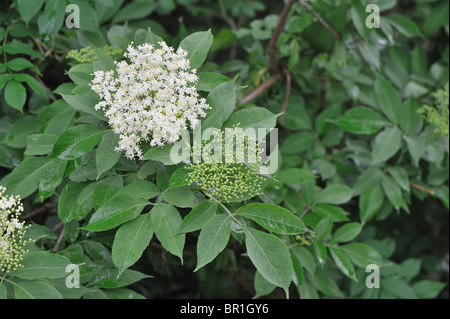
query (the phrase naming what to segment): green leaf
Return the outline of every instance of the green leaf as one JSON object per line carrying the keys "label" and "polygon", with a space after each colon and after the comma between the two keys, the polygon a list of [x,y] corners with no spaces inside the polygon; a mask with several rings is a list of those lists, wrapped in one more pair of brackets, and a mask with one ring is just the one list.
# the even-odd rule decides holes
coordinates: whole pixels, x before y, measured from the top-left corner
{"label": "green leaf", "polygon": [[326,187],[321,193],[320,192],[317,198],[316,203],[327,204],[331,204],[338,205],[346,203],[352,198],[353,194],[352,189],[345,185],[337,184]]}
{"label": "green leaf", "polygon": [[252,262],[265,279],[271,283],[284,289],[288,297],[289,293],[288,289],[292,279],[293,273],[293,267],[289,252],[285,243],[276,236],[259,231],[249,227],[245,227],[245,242],[248,254]]}
{"label": "green leaf", "polygon": [[390,166],[392,167],[388,167],[387,171],[393,178],[397,184],[402,189],[407,192],[410,192],[410,188],[408,172],[403,167],[399,166]]}
{"label": "green leaf", "polygon": [[208,221],[212,218],[217,210],[218,204],[210,201],[204,201],[199,204],[193,208],[189,214],[185,216],[181,224],[178,232],[183,233],[192,232],[203,228]]}
{"label": "green leaf", "polygon": [[[93,73],[94,71],[92,63],[80,63],[82,64],[77,64],[71,67],[67,73],[69,77],[74,83],[75,84],[80,86],[83,85],[89,85],[93,79],[94,77]],[[91,96],[92,101],[99,101],[94,99],[95,96]],[[70,100],[71,95],[68,95],[70,92],[66,95]],[[62,93],[61,96],[63,96]]]}
{"label": "green leaf", "polygon": [[417,297],[411,287],[403,281],[390,278],[383,278],[383,280],[381,286],[383,290],[395,296],[405,299],[417,299]]}
{"label": "green leaf", "polygon": [[119,136],[110,131],[103,136],[99,144],[98,148],[96,152],[96,165],[98,173],[98,176],[110,169],[117,163],[121,156],[122,152],[118,151],[115,151],[115,149],[118,145]]}
{"label": "green leaf", "polygon": [[26,140],[26,136],[32,134],[36,132],[36,121],[34,116],[24,116],[26,117],[21,117],[15,120],[5,138],[5,141],[8,146],[15,148],[25,148],[27,144]]}
{"label": "green leaf", "polygon": [[341,292],[333,279],[324,271],[319,268],[317,268],[312,283],[315,288],[327,295],[332,296],[339,297],[343,297]]}
{"label": "green leaf", "polygon": [[404,102],[402,110],[403,114],[404,115],[400,117],[399,122],[401,128],[406,134],[410,134],[412,135],[417,134],[420,130],[422,126],[422,120],[421,116],[418,111],[418,105],[415,99],[411,98]]}
{"label": "green leaf", "polygon": [[34,78],[28,74],[24,73],[16,73],[18,74],[13,74],[13,80],[14,80],[27,83],[28,85],[31,89],[42,97],[46,99],[47,97],[47,93],[46,91],[40,83]]}
{"label": "green leaf", "polygon": [[213,36],[210,30],[203,32],[197,32],[190,35],[185,38],[181,41],[180,46],[182,48],[188,52],[188,56],[187,57],[190,61],[191,68],[198,69],[205,61],[213,41]]}
{"label": "green leaf", "polygon": [[302,266],[300,262],[297,258],[296,256],[291,254],[291,259],[293,266],[294,271],[294,275],[293,280],[295,285],[298,287],[302,285],[303,285],[305,278],[304,271]]}
{"label": "green leaf", "polygon": [[99,32],[99,24],[96,11],[92,5],[88,1],[84,0],[69,0],[69,3],[77,5],[79,8],[80,22],[79,29],[82,31],[95,32]]}
{"label": "green leaf", "polygon": [[17,277],[23,279],[31,280],[35,279],[48,278],[52,279],[59,278],[67,277],[66,268],[70,263],[67,259],[55,254],[52,254],[48,252],[40,251],[31,251],[24,255],[24,257],[21,263],[23,266],[9,273],[9,276]]}
{"label": "green leaf", "polygon": [[342,250],[334,248],[335,247],[329,246],[330,253],[337,267],[341,270],[343,274],[352,279],[356,281],[357,281],[355,274],[355,270],[353,265],[351,261],[347,255]]}
{"label": "green leaf", "polygon": [[17,72],[29,68],[34,69],[39,74],[40,74],[39,70],[28,60],[24,58],[17,58],[10,60],[7,64],[9,69],[10,69]]}
{"label": "green leaf", "polygon": [[143,295],[139,294],[132,290],[124,288],[115,288],[117,289],[112,289],[104,290],[103,292],[107,295],[108,299],[134,299],[132,300],[141,299],[147,299]]}
{"label": "green leaf", "polygon": [[380,129],[388,124],[388,122],[381,114],[374,110],[368,107],[355,107],[346,112],[345,114],[332,122],[345,131],[357,134],[371,135],[377,133]]}
{"label": "green leaf", "polygon": [[169,185],[167,189],[168,190],[175,188],[184,186],[188,186],[190,184],[190,180],[188,175],[191,171],[191,168],[188,166],[184,166],[177,168],[173,173],[170,178]]}
{"label": "green leaf", "polygon": [[12,282],[14,287],[15,298],[18,299],[63,299],[63,297],[59,291],[52,285],[46,282],[38,280],[33,281],[28,281]]}
{"label": "green leaf", "polygon": [[15,81],[16,80],[11,80],[6,84],[4,92],[4,97],[7,104],[23,113],[23,107],[25,103],[26,99],[27,96],[25,87],[19,82]]}
{"label": "green leaf", "polygon": [[293,246],[291,249],[293,254],[297,257],[303,267],[313,276],[314,276],[316,265],[316,261],[315,263],[314,258],[310,251],[304,247],[297,246]]}
{"label": "green leaf", "polygon": [[26,155],[44,155],[49,154],[52,150],[55,143],[58,137],[57,135],[49,134],[34,134],[26,136],[27,142],[27,148],[24,153]]}
{"label": "green leaf", "polygon": [[395,124],[398,124],[403,114],[402,113],[403,106],[398,92],[394,87],[389,81],[382,77],[378,76],[375,83],[375,93],[378,105],[378,106],[387,117],[391,121]]}
{"label": "green leaf", "polygon": [[85,183],[78,183],[69,181],[65,186],[61,192],[58,203],[58,215],[59,219],[65,223],[67,223],[74,219],[73,211],[76,209],[78,196],[86,185]]}
{"label": "green leaf", "polygon": [[281,234],[290,235],[301,234],[308,230],[299,218],[291,212],[284,208],[273,204],[257,203],[253,203],[239,208],[236,212],[237,215],[253,220],[261,226],[270,231]]}
{"label": "green leaf", "polygon": [[113,177],[108,177],[99,181],[93,190],[92,199],[93,199],[94,209],[97,209],[116,194],[118,190],[123,187],[123,180],[121,176],[111,176]]}
{"label": "green leaf", "polygon": [[157,2],[148,2],[136,1],[138,2],[133,2],[126,5],[114,16],[113,23],[115,24],[120,22],[136,20],[147,16],[153,12],[157,6]]}
{"label": "green leaf", "polygon": [[376,164],[384,162],[388,160],[396,154],[401,147],[402,135],[401,131],[396,127],[387,128],[382,132],[377,135],[375,139],[375,143],[372,152],[372,164]]}
{"label": "green leaf", "polygon": [[254,278],[254,282],[255,294],[254,299],[258,298],[262,296],[270,294],[276,287],[275,285],[269,282],[263,277],[259,271],[256,271]]}
{"label": "green leaf", "polygon": [[399,210],[401,205],[403,201],[402,192],[400,188],[395,182],[392,177],[388,176],[384,176],[382,180],[382,187],[385,193],[389,200],[396,210]]}
{"label": "green leaf", "polygon": [[427,298],[432,299],[437,297],[445,286],[448,284],[429,280],[421,280],[413,285],[412,288],[415,294],[419,299],[423,299]]}
{"label": "green leaf", "polygon": [[95,183],[92,183],[83,188],[83,189],[78,195],[76,200],[73,206],[69,208],[70,210],[70,218],[74,217],[73,218],[79,221],[83,219],[90,213],[93,208],[93,201],[92,199],[93,191],[96,185]]}
{"label": "green leaf", "polygon": [[158,43],[164,40],[161,37],[157,35],[152,32],[150,27],[149,27],[146,32],[144,29],[139,29],[135,34],[135,39],[134,41],[136,45],[138,45],[146,43],[152,44],[154,46],[158,46],[159,44]]}
{"label": "green leaf", "polygon": [[409,38],[412,38],[417,36],[423,39],[425,39],[425,37],[418,27],[415,22],[408,18],[404,15],[397,14],[393,14],[385,18],[391,23],[391,25],[404,35]]}
{"label": "green leaf", "polygon": [[349,223],[344,225],[337,229],[330,240],[331,245],[332,244],[346,242],[350,241],[357,237],[360,233],[362,229],[363,225],[355,222],[356,223]]}
{"label": "green leaf", "polygon": [[128,195],[121,195],[115,196],[98,208],[91,218],[88,225],[83,227],[82,229],[93,231],[105,231],[116,227],[128,221],[135,219],[148,204],[149,202],[138,197],[131,197]]}
{"label": "green leaf", "polygon": [[194,207],[196,203],[195,197],[193,192],[192,191],[189,187],[185,186],[186,187],[179,187],[164,191],[161,196],[163,200],[172,205],[185,208],[188,207]]}
{"label": "green leaf", "polygon": [[156,236],[166,250],[172,254],[179,257],[183,264],[183,250],[185,242],[185,233],[178,233],[178,230],[181,224],[182,220],[179,213],[176,208],[167,204],[161,203],[154,206],[150,213],[152,222]]}
{"label": "green leaf", "polygon": [[207,128],[221,128],[223,124],[229,117],[232,113],[236,103],[236,95],[234,81],[229,81],[219,85],[210,92],[207,98],[207,104],[212,108],[206,111],[207,115],[202,123],[202,132]]}
{"label": "green leaf", "polygon": [[0,299],[7,299],[7,290],[4,284],[0,285]]}
{"label": "green leaf", "polygon": [[22,199],[27,197],[36,191],[42,178],[43,178],[56,167],[60,164],[60,160],[43,157],[31,157],[26,159],[17,166],[9,176],[4,186],[7,188],[8,193],[16,195],[20,195]]}
{"label": "green leaf", "polygon": [[54,157],[64,160],[70,160],[78,158],[82,156],[94,148],[108,131],[93,125],[82,124],[70,128],[63,132],[56,141],[52,152]]}
{"label": "green leaf", "polygon": [[325,265],[325,264],[327,260],[327,249],[325,245],[321,242],[315,241],[313,244],[314,251],[316,256],[318,260],[321,265]]}
{"label": "green leaf", "polygon": [[328,218],[323,218],[325,219],[321,219],[315,226],[314,230],[316,234],[316,236],[315,240],[319,241],[323,241],[329,234],[330,233],[333,226],[333,222]]}
{"label": "green leaf", "polygon": [[230,238],[231,222],[230,216],[222,214],[213,217],[207,222],[201,231],[198,239],[197,250],[197,266],[194,272],[198,270],[215,259],[220,252],[225,248]]}
{"label": "green leaf", "polygon": [[339,207],[331,205],[324,204],[320,204],[313,207],[312,206],[312,211],[320,217],[323,218],[328,218],[332,221],[335,222],[339,222],[348,221],[349,219],[346,214],[349,214],[344,211]]}
{"label": "green leaf", "polygon": [[14,40],[10,42],[3,47],[3,50],[7,53],[13,55],[21,54],[25,54],[32,57],[37,58],[37,59],[42,58],[42,55],[38,52],[32,49],[29,45],[14,39]]}
{"label": "green leaf", "polygon": [[39,34],[40,32],[41,37],[45,42],[48,41],[59,32],[63,24],[65,15],[65,2],[57,0],[51,0],[46,3],[44,11],[38,19]]}
{"label": "green leaf", "polygon": [[121,188],[114,196],[126,195],[145,200],[148,200],[158,196],[161,193],[158,187],[153,183],[149,181],[135,181]]}
{"label": "green leaf", "polygon": [[403,137],[407,145],[408,150],[412,158],[413,165],[417,167],[418,167],[420,159],[422,158],[426,151],[427,144],[425,139],[421,137],[417,136],[412,136],[412,137],[405,135]]}
{"label": "green leaf", "polygon": [[449,18],[449,2],[441,2],[440,4],[435,6],[430,13],[429,16],[434,18],[425,19],[423,27],[424,33],[428,36],[434,35],[437,32],[443,27],[448,24]]}
{"label": "green leaf", "polygon": [[370,167],[361,174],[355,183],[353,187],[354,187],[354,195],[359,195],[370,190],[374,187],[380,185],[381,181],[383,177],[383,172],[379,169],[375,167]]}
{"label": "green leaf", "polygon": [[359,243],[349,243],[351,244],[340,245],[339,248],[343,250],[352,261],[355,264],[359,267],[366,268],[370,264],[375,264],[381,267],[382,263],[382,258],[380,254],[376,250],[369,246],[365,244]]}
{"label": "green leaf", "polygon": [[123,287],[128,286],[143,279],[148,278],[152,277],[136,271],[127,269],[121,272],[117,269],[110,269],[106,268],[101,271],[90,283],[91,286],[109,289],[114,289]]}
{"label": "green leaf", "polygon": [[[174,165],[178,162],[174,162],[171,157],[171,152],[174,146],[175,145],[169,144],[166,145],[162,147],[160,147],[156,146],[151,148],[144,154],[142,159],[145,160],[150,160],[159,161],[166,165]],[[183,157],[180,161],[184,159]]]}
{"label": "green leaf", "polygon": [[318,177],[312,173],[308,170],[304,169],[293,168],[289,168],[281,171],[276,177],[277,180],[284,183],[289,184],[300,184],[307,183],[311,181],[313,181]]}
{"label": "green leaf", "polygon": [[108,120],[104,115],[102,111],[95,109],[95,106],[99,100],[99,98],[93,95],[82,95],[78,94],[76,95],[60,94],[66,102],[76,110],[82,112],[84,112],[93,115],[99,119],[106,122]]}
{"label": "green leaf", "polygon": [[51,168],[48,169],[46,174],[43,176],[39,182],[39,193],[38,197],[41,203],[55,192],[56,187],[57,187],[62,183],[64,175],[68,163],[67,161],[63,161],[57,160],[59,161],[55,161]]}
{"label": "green leaf", "polygon": [[138,216],[136,219],[122,225],[120,227],[116,233],[112,248],[112,257],[114,264],[119,270],[121,272],[138,261],[149,244],[153,235],[153,229],[149,213]]}
{"label": "green leaf", "polygon": [[28,27],[28,25],[29,21],[33,18],[40,9],[44,3],[44,0],[29,1],[25,0],[18,0],[17,2],[18,10],[21,16],[25,22]]}
{"label": "green leaf", "polygon": [[277,119],[280,114],[274,114],[265,108],[259,107],[249,107],[233,113],[223,125],[226,128],[233,128],[234,126],[238,126],[244,130],[248,128],[254,129],[256,132],[260,129],[266,129],[267,131],[275,127]]}
{"label": "green leaf", "polygon": [[381,187],[377,186],[370,190],[361,194],[359,201],[359,208],[360,218],[362,222],[367,222],[371,220],[380,210],[384,200],[384,195]]}
{"label": "green leaf", "polygon": [[198,74],[198,82],[196,87],[198,91],[200,91],[211,92],[214,88],[223,83],[230,81],[231,79],[219,73],[207,72],[201,72],[199,73]]}

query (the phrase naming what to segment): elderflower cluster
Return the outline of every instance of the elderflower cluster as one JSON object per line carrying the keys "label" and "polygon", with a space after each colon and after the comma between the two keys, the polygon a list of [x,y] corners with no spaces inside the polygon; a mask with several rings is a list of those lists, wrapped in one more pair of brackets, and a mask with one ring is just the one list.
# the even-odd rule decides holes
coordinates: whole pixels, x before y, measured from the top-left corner
{"label": "elderflower cluster", "polygon": [[[250,198],[262,194],[265,177],[260,175],[260,169],[263,165],[261,161],[261,151],[257,146],[256,140],[243,135],[242,130],[236,127],[232,129],[227,129],[227,133],[221,132],[214,135],[212,141],[202,147],[203,151],[196,149],[193,150],[193,158],[202,156],[203,162],[188,165],[189,170],[188,177],[189,183],[202,189],[209,195],[224,201],[236,201],[245,198]],[[219,154],[214,154],[217,150]]]}
{"label": "elderflower cluster", "polygon": [[6,188],[0,185],[0,271],[6,273],[14,270],[19,267],[24,255],[27,251],[24,249],[24,245],[29,241],[24,240],[24,236],[29,226],[24,226],[25,222],[20,222],[19,219],[20,213],[24,210],[19,196],[4,196]]}
{"label": "elderflower cluster", "polygon": [[449,139],[449,82],[443,89],[439,90],[432,95],[435,99],[435,106],[423,105],[417,112],[421,113],[427,122],[432,124],[436,126],[435,132]]}
{"label": "elderflower cluster", "polygon": [[123,150],[128,158],[142,157],[140,143],[144,141],[149,142],[151,146],[172,144],[179,140],[181,131],[190,128],[194,129],[200,121],[198,117],[206,117],[205,110],[209,108],[204,98],[199,98],[195,85],[198,79],[195,69],[190,70],[190,63],[187,57],[188,52],[180,48],[176,51],[163,42],[159,42],[160,49],[150,44],[139,45],[136,49],[130,45],[124,55],[130,61],[122,60],[116,64],[118,69],[109,71],[96,71],[91,87],[99,96],[101,100],[94,108],[103,110],[113,131],[120,136],[118,150]]}
{"label": "elderflower cluster", "polygon": [[[80,63],[91,63],[97,59],[97,55],[95,49],[89,46],[76,50],[76,49],[68,51],[67,57],[75,60]],[[123,50],[118,48],[113,47],[108,45],[106,45],[101,48],[98,48],[98,50],[108,55],[114,59],[118,58],[123,54]]]}

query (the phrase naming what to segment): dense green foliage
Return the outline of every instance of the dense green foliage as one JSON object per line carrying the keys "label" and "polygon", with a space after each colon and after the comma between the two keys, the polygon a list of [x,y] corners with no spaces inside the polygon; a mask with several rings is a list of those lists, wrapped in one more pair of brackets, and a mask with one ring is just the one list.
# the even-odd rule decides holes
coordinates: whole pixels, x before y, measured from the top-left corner
{"label": "dense green foliage", "polygon": [[[449,2],[433,0],[317,0],[313,1],[181,0],[5,0],[0,5],[0,183],[9,195],[20,196],[24,209],[21,216],[28,226],[24,239],[22,267],[0,273],[0,298],[286,298],[448,298],[449,240],[449,147],[448,142]],[[172,162],[169,145],[158,147],[142,141],[143,158],[128,159],[122,151],[114,151],[122,138],[113,132],[103,110],[94,108],[101,99],[91,88],[94,72],[115,70],[130,45],[151,44],[158,48],[161,41],[186,51],[191,68],[198,69],[197,91],[209,106],[201,128],[278,128],[278,145],[271,145],[271,159],[279,159],[276,173],[260,175],[244,164]],[[380,6],[380,28],[366,27],[366,7],[373,2]],[[76,4],[80,11],[79,29],[66,27],[66,5]],[[380,266],[380,288],[366,288],[367,265]],[[79,265],[80,288],[66,287],[70,264]],[[0,228],[3,241],[7,232]]]}

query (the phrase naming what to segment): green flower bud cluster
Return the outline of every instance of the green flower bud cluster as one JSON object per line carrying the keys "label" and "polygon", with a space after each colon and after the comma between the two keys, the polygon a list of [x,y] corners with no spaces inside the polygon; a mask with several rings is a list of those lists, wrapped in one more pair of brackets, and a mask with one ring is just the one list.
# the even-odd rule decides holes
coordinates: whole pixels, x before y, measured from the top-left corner
{"label": "green flower bud cluster", "polygon": [[311,246],[315,239],[315,233],[311,232],[305,232],[307,233],[300,234],[295,236],[295,239],[299,245],[304,246]]}
{"label": "green flower bud cluster", "polygon": [[261,161],[261,150],[258,148],[256,139],[244,135],[241,129],[236,127],[226,129],[226,131],[219,131],[215,132],[212,140],[207,143],[203,143],[201,148],[194,147],[192,154],[193,158],[201,158],[204,160],[187,166],[190,170],[188,177],[190,185],[194,185],[202,189],[209,195],[219,200],[226,201],[233,201],[245,198],[250,198],[262,194],[265,177],[260,175],[260,168],[264,165]]}
{"label": "green flower bud cluster", "polygon": [[24,239],[25,232],[31,225],[25,226],[25,222],[19,222],[19,216],[24,209],[19,196],[8,196],[4,195],[6,188],[0,185],[0,271],[6,274],[7,273],[16,269],[21,266],[21,262],[24,255],[28,252],[23,248],[29,241]]}
{"label": "green flower bud cluster", "polygon": [[436,126],[435,132],[449,139],[449,83],[447,83],[444,89],[439,90],[433,94],[435,101],[435,106],[431,106],[425,105],[418,110],[424,117],[427,122]]}
{"label": "green flower bud cluster", "polygon": [[[89,46],[78,50],[70,50],[67,55],[67,58],[71,58],[75,60],[80,63],[91,63],[97,59],[96,53],[94,48]],[[108,45],[98,49],[98,50],[108,55],[115,60],[119,58],[123,53],[123,49],[113,47]]]}

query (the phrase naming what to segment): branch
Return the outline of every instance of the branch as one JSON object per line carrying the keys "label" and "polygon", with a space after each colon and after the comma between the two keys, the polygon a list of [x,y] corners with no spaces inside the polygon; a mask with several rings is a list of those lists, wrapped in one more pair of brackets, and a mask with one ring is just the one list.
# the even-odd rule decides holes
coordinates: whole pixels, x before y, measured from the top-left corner
{"label": "branch", "polygon": [[54,203],[46,203],[45,205],[40,208],[33,211],[27,214],[22,217],[23,220],[28,219],[34,216],[44,212],[51,209],[55,207],[57,205]]}
{"label": "branch", "polygon": [[242,105],[250,102],[253,100],[269,88],[280,79],[280,74],[275,74],[253,91],[242,99],[240,103]]}
{"label": "branch", "polygon": [[54,254],[55,253],[57,252],[62,241],[64,237],[64,229],[62,229],[61,232],[53,249]]}
{"label": "branch", "polygon": [[431,195],[435,195],[435,191],[431,190],[428,189],[419,185],[415,184],[411,182],[410,181],[410,186],[426,193]]}
{"label": "branch", "polygon": [[272,34],[267,50],[269,54],[269,66],[271,74],[274,75],[280,73],[278,68],[277,57],[278,46],[277,45],[280,35],[286,23],[289,13],[296,1],[297,0],[289,0],[281,13],[276,27]]}
{"label": "branch", "polygon": [[272,76],[266,81],[253,91],[242,99],[240,105],[242,105],[250,102],[256,98],[274,84],[280,79],[280,71],[278,68],[277,54],[278,48],[277,44],[281,33],[282,32],[290,11],[297,0],[289,0],[283,9],[281,13],[276,27],[272,34],[269,44],[267,49],[269,57],[269,66],[270,72]]}
{"label": "branch", "polygon": [[280,122],[283,126],[286,112],[289,101],[291,90],[291,78],[290,74],[288,70],[284,70],[284,72],[286,75],[286,83],[287,81],[286,93],[285,98],[281,112],[284,113],[281,115]]}
{"label": "branch", "polygon": [[300,3],[302,5],[316,17],[322,25],[332,33],[335,38],[335,39],[339,39],[340,37],[331,27],[328,23],[324,21],[322,17],[308,4],[303,0],[298,0]]}

